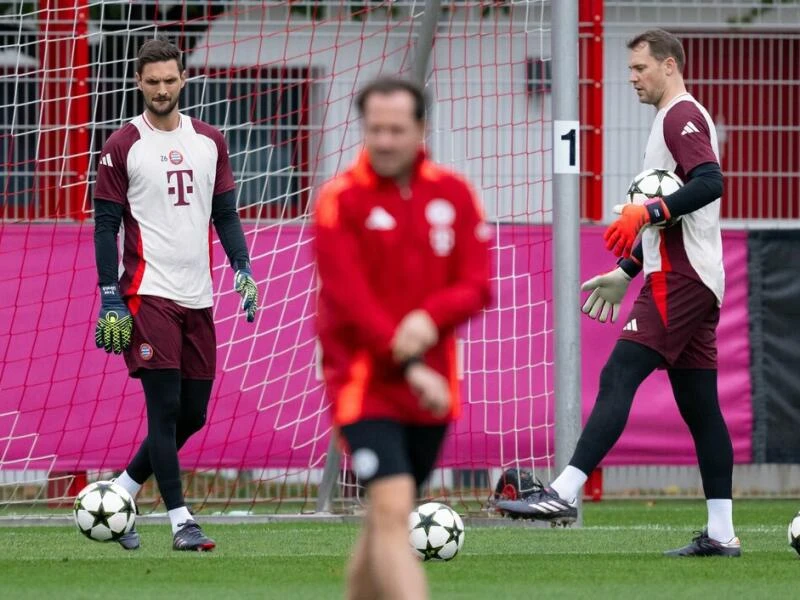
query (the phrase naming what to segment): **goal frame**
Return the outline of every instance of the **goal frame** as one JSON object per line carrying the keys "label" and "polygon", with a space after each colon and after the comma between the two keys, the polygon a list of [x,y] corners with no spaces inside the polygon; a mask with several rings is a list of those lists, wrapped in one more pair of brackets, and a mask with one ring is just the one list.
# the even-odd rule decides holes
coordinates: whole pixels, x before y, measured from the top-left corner
{"label": "goal frame", "polygon": [[[557,325],[554,329],[555,417],[555,467],[558,472],[567,465],[577,443],[581,427],[581,384],[579,287],[581,198],[580,191],[580,165],[573,173],[553,173],[553,264],[554,318]],[[579,27],[578,2],[552,2],[552,69],[553,121],[579,121],[578,31]],[[441,0],[427,0],[417,39],[413,73],[418,82],[424,86],[427,79],[429,63],[441,6]],[[337,493],[342,455],[337,439],[331,436],[316,504],[316,513],[329,513]],[[561,142],[555,138],[554,127],[553,149]],[[582,154],[577,151],[577,163]],[[575,134],[580,137],[579,127]],[[581,525],[580,516],[577,525]]]}

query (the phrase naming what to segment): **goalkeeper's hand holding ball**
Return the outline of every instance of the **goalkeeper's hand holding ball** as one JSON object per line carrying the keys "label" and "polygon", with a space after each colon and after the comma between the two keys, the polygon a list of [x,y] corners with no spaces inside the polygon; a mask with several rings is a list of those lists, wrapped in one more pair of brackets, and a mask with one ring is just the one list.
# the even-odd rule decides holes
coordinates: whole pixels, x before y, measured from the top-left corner
{"label": "goalkeeper's hand holding ball", "polygon": [[97,348],[102,348],[109,353],[119,354],[130,346],[133,328],[133,320],[129,310],[121,296],[118,285],[100,285],[101,305],[95,332],[95,340]]}

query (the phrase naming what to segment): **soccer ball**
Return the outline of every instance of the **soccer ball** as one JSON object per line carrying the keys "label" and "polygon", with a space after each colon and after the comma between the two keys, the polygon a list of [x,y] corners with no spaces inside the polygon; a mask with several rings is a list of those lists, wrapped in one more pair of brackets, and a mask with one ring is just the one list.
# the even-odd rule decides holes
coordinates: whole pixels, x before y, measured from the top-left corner
{"label": "soccer ball", "polygon": [[[627,202],[639,205],[643,205],[652,198],[668,196],[678,190],[683,184],[680,178],[673,172],[663,169],[649,169],[640,173],[634,178],[629,187],[627,193]],[[678,222],[681,217],[679,216],[668,223],[659,227],[669,226]]]}
{"label": "soccer ball", "polygon": [[99,481],[86,486],[77,496],[74,503],[74,517],[76,525],[81,533],[90,539],[101,542],[116,541],[133,528],[136,515],[136,509],[134,501],[128,492],[118,484],[110,481]]}
{"label": "soccer ball", "polygon": [[433,560],[441,560],[448,561],[454,558],[461,549],[464,542],[464,526],[461,517],[452,509],[448,506],[437,502],[429,502],[420,506],[412,512],[409,518],[409,537],[410,543],[416,555],[424,561]]}
{"label": "soccer ball", "polygon": [[788,541],[790,546],[800,555],[800,511],[791,521],[788,528]]}
{"label": "soccer ball", "polygon": [[[640,205],[644,204],[652,198],[668,196],[678,190],[683,184],[680,178],[674,173],[670,171],[662,169],[648,169],[637,175],[631,183],[627,192],[627,199],[629,203]],[[657,226],[662,227],[672,225],[678,222],[682,218],[679,216],[666,224]]]}
{"label": "soccer ball", "polygon": [[670,171],[662,169],[648,169],[637,175],[631,183],[627,192],[627,196],[628,202],[640,205],[644,204],[649,200],[655,197],[662,197],[667,196],[673,193],[683,186],[681,179],[674,173]]}

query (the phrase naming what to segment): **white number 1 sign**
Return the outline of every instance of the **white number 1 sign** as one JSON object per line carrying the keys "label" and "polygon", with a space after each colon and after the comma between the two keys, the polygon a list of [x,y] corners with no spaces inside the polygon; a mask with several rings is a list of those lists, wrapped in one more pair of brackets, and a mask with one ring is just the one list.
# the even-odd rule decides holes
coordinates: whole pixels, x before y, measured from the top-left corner
{"label": "white number 1 sign", "polygon": [[560,174],[579,173],[580,169],[579,163],[580,147],[579,122],[568,120],[555,120],[553,124],[554,140],[553,138],[554,158],[554,173]]}

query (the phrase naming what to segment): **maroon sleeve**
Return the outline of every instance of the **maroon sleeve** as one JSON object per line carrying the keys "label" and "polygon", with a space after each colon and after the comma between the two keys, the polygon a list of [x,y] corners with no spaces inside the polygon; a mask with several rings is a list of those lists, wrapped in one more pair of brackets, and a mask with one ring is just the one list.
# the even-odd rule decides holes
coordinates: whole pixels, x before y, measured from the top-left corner
{"label": "maroon sleeve", "polygon": [[465,321],[486,306],[491,301],[490,275],[489,241],[492,231],[484,221],[481,207],[476,195],[468,184],[459,178],[453,177],[449,184],[453,191],[451,198],[457,201],[457,220],[454,227],[456,238],[455,250],[453,257],[456,263],[454,269],[455,277],[451,284],[428,297],[423,304],[422,308],[427,311],[440,330],[450,329]]}
{"label": "maroon sleeve", "polygon": [[229,159],[228,147],[224,137],[219,130],[204,122],[193,118],[192,122],[196,132],[209,138],[214,142],[217,148],[217,160],[214,191],[213,192],[214,196],[227,192],[235,188],[235,183]]}
{"label": "maroon sleeve", "polygon": [[668,148],[678,165],[677,171],[679,175],[685,177],[696,167],[702,164],[713,162],[718,163],[711,144],[709,126],[704,116],[695,103],[687,100],[679,102],[668,111],[663,122],[663,132],[665,141]]}
{"label": "maroon sleeve", "polygon": [[94,196],[96,198],[123,204],[127,203],[127,195],[129,180],[127,169],[127,157],[130,149],[139,138],[139,132],[133,124],[127,124],[109,137],[102,149],[98,160]]}

